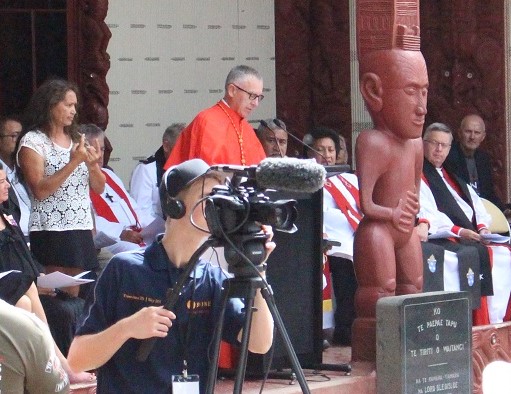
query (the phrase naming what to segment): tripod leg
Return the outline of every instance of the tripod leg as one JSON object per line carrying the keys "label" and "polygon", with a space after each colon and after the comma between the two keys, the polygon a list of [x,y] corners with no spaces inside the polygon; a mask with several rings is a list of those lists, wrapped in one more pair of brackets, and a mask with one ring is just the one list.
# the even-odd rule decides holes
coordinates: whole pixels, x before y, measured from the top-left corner
{"label": "tripod leg", "polygon": [[306,381],[305,376],[295,352],[293,348],[289,337],[285,328],[281,317],[274,300],[273,296],[268,288],[265,287],[261,289],[261,293],[266,302],[274,320],[277,330],[280,334],[285,348],[293,369],[296,375],[302,390],[302,393],[310,394],[310,390]]}
{"label": "tripod leg", "polygon": [[254,300],[256,289],[252,288],[248,297],[245,298],[245,320],[242,335],[239,362],[236,373],[235,383],[233,393],[237,394],[242,392],[242,385],[244,381],[245,376],[248,352],[248,346],[250,334],[250,330],[252,321],[254,305]]}
{"label": "tripod leg", "polygon": [[208,374],[208,378],[207,382],[206,393],[211,394],[215,393],[214,392],[217,378],[218,368],[219,352],[224,320],[225,311],[229,295],[225,290],[222,295],[222,306],[220,314],[218,323],[215,329],[212,345],[213,354],[210,362],[211,362]]}

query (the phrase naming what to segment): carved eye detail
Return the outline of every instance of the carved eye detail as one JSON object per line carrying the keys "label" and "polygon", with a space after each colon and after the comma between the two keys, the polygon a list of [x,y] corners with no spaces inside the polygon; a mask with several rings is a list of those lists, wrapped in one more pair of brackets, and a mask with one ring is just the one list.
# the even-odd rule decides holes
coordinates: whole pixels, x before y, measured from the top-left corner
{"label": "carved eye detail", "polygon": [[416,93],[418,89],[417,89],[414,87],[406,87],[404,90],[406,94],[411,95],[417,94]]}
{"label": "carved eye detail", "polygon": [[473,73],[469,72],[468,71],[467,76],[468,79],[472,79],[473,77]]}
{"label": "carved eye detail", "polygon": [[450,75],[450,71],[446,70],[445,69],[444,74],[445,77],[449,77]]}

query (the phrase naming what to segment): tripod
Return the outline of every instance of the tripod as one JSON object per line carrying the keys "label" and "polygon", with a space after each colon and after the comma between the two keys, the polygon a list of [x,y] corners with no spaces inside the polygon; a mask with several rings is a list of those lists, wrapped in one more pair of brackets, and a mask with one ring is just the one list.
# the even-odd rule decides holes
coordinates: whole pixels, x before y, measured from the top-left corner
{"label": "tripod", "polygon": [[242,385],[244,380],[248,353],[248,345],[254,305],[254,300],[257,289],[260,289],[262,295],[266,302],[271,313],[278,332],[281,336],[289,358],[303,393],[310,393],[304,374],[285,328],[282,320],[277,308],[270,288],[258,277],[246,277],[238,278],[234,277],[225,281],[220,321],[215,331],[213,344],[214,354],[211,361],[212,365],[209,372],[207,390],[208,393],[213,393],[214,391],[218,369],[218,360],[225,308],[228,298],[245,298],[245,303],[246,315],[243,329],[240,354],[240,361],[237,368],[235,378],[235,383],[233,393],[241,393]]}

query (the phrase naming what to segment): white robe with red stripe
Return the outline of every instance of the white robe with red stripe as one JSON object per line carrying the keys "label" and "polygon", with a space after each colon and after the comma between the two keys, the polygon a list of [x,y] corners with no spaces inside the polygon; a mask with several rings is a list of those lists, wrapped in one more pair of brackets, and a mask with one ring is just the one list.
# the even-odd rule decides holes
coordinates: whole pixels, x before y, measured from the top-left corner
{"label": "white robe with red stripe", "polygon": [[109,184],[108,176],[104,192],[99,195],[110,209],[115,217],[116,221],[108,220],[102,212],[98,212],[99,208],[93,205],[96,234],[101,234],[112,240],[114,244],[105,247],[112,253],[117,253],[137,249],[141,247],[140,245],[130,242],[120,240],[120,234],[125,228],[137,225],[137,221],[129,205],[130,203],[138,219],[138,223],[142,229],[149,225],[153,221],[153,217],[144,212],[139,210],[136,202],[129,194],[120,178],[111,170],[104,168],[102,169],[110,178],[124,193],[129,202],[115,191],[115,187]]}
{"label": "white robe with red stripe", "polygon": [[[323,221],[324,231],[329,239],[341,242],[341,246],[334,246],[326,253],[329,255],[346,258],[353,261],[353,246],[355,230],[348,220],[345,214],[339,208],[335,200],[325,187],[323,190]],[[354,196],[350,192],[344,184],[337,177],[342,177],[351,185],[358,190],[358,179],[356,175],[349,173],[344,173],[337,176],[331,177],[326,180],[340,191],[350,206],[352,210],[359,212],[361,214]],[[354,222],[357,219],[353,218]]]}

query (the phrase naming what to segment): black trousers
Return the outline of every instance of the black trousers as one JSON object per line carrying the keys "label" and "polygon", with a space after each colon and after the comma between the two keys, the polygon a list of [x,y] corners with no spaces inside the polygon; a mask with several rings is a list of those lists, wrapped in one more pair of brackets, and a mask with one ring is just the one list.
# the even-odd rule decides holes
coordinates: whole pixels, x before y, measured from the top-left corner
{"label": "black trousers", "polygon": [[336,303],[334,314],[335,327],[333,337],[333,343],[338,344],[349,345],[351,342],[351,326],[356,316],[355,314],[354,299],[356,290],[358,286],[353,266],[353,262],[347,259],[340,257],[329,256],[329,264],[332,280],[332,287],[334,292]]}

